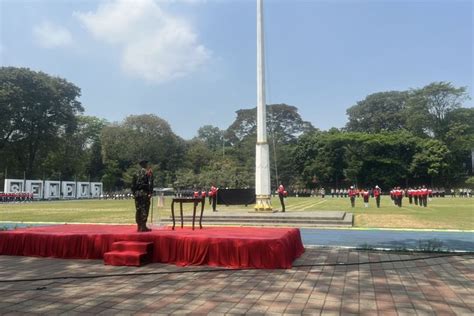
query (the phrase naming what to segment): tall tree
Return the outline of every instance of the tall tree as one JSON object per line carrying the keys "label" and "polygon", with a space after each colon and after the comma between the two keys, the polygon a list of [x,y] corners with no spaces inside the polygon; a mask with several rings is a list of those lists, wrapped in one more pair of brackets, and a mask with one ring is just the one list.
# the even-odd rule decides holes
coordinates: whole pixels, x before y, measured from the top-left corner
{"label": "tall tree", "polygon": [[28,177],[37,176],[40,163],[37,162],[45,157],[55,146],[56,140],[61,137],[67,137],[73,134],[77,128],[77,114],[83,112],[83,108],[78,99],[80,95],[80,88],[60,77],[53,77],[42,72],[37,72],[26,68],[0,67],[0,113],[2,113],[0,120],[0,150],[8,150],[24,169]]}
{"label": "tall tree", "polygon": [[474,108],[458,108],[448,113],[446,117],[448,124],[446,133],[444,136],[444,142],[449,150],[450,152],[448,164],[445,171],[446,180],[453,184],[458,183],[467,175],[473,173],[472,164],[472,152],[474,149]]}
{"label": "tall tree", "polygon": [[[134,115],[128,117],[121,123],[117,123],[107,126],[102,130],[101,137],[102,150],[104,162],[108,166],[110,161],[116,162],[110,170],[112,175],[117,176],[116,167],[124,171],[141,159],[147,159],[153,164],[157,166],[158,175],[155,179],[156,185],[168,185],[169,177],[169,173],[164,177],[164,173],[171,172],[171,176],[183,165],[185,149],[185,145],[183,140],[173,133],[169,124],[164,120],[155,115],[150,114]],[[109,183],[117,183],[117,181],[109,181]]]}
{"label": "tall tree", "polygon": [[387,131],[396,131],[405,128],[405,121],[404,112],[409,94],[404,91],[390,91],[388,92],[381,92],[372,94],[366,97],[364,100],[357,102],[357,104],[347,109],[348,121],[346,127],[348,131],[376,133]]}
{"label": "tall tree", "polygon": [[448,159],[449,151],[447,147],[443,143],[439,141],[434,139],[430,139],[425,142],[421,143],[421,150],[414,155],[410,168],[415,177],[423,178],[432,180],[435,178],[440,177],[448,165],[447,163]]}
{"label": "tall tree", "polygon": [[187,141],[186,152],[184,156],[183,163],[186,168],[193,170],[196,174],[200,173],[202,169],[206,166],[208,166],[213,158],[213,154],[206,145],[206,143],[197,139],[195,139],[188,142]]}
{"label": "tall tree", "polygon": [[221,130],[217,127],[210,125],[206,125],[198,129],[198,134],[197,138],[205,143],[209,149],[214,151],[220,149],[224,146],[223,141],[224,143],[224,131]]}
{"label": "tall tree", "polygon": [[451,112],[462,107],[463,103],[469,98],[465,87],[456,88],[450,82],[434,82],[420,89],[412,90],[410,97],[407,102],[406,120],[408,129],[420,136],[426,136],[433,137],[443,141],[445,136],[448,131],[449,123],[447,118]]}
{"label": "tall tree", "polygon": [[372,186],[376,184],[386,188],[395,185],[405,184],[409,174],[409,169],[412,158],[417,151],[421,139],[415,137],[408,132],[402,131],[397,133],[379,133],[375,134],[339,132],[326,132],[304,135],[297,144],[294,153],[295,164],[307,186],[310,186],[315,177],[320,185],[335,187],[343,185],[357,184],[361,186]]}
{"label": "tall tree", "polygon": [[105,120],[90,116],[78,116],[77,130],[72,134],[63,137],[56,140],[55,149],[49,152],[43,163],[41,164],[41,168],[44,172],[44,176],[49,177],[53,175],[59,176],[63,179],[94,180],[100,180],[101,174],[103,167],[100,150],[100,134],[102,129],[106,124]]}
{"label": "tall tree", "polygon": [[[280,144],[288,143],[296,141],[297,137],[306,132],[313,130],[315,129],[310,122],[307,122],[302,119],[296,107],[284,104],[274,104],[270,105],[267,105],[266,111],[267,121],[267,134],[269,138],[274,138],[277,143]],[[237,115],[236,119],[229,127],[226,132],[226,138],[233,144],[234,144],[248,137],[256,137],[256,129],[257,125],[256,120],[256,108],[251,109],[243,109],[236,111]]]}
{"label": "tall tree", "polygon": [[191,169],[183,168],[178,171],[176,176],[175,187],[180,188],[188,188],[209,189],[212,183],[222,188],[234,188],[253,187],[253,173],[248,171],[246,168],[230,157],[225,157],[223,158],[214,159],[197,174]]}

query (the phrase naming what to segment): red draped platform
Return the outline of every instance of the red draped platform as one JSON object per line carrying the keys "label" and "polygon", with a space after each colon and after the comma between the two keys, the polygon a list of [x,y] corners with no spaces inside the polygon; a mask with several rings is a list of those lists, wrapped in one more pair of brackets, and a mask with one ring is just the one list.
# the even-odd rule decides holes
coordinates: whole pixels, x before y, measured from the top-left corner
{"label": "red draped platform", "polygon": [[111,251],[113,243],[128,241],[153,243],[151,262],[171,263],[182,266],[189,265],[203,265],[239,268],[291,268],[293,261],[301,255],[304,251],[299,229],[293,228],[218,227],[207,228],[192,230],[188,228],[172,230],[168,227],[156,229],[151,232],[137,233],[134,225],[101,225],[69,224],[52,226],[27,228],[10,231],[0,231],[0,255],[35,256],[77,259],[104,259],[104,253]]}

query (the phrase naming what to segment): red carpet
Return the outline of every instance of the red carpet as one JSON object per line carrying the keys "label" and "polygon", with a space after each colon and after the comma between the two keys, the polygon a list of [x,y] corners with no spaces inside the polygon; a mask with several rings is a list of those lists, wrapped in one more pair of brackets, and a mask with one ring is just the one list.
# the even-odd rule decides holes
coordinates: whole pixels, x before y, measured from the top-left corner
{"label": "red carpet", "polygon": [[188,228],[172,230],[168,228],[157,229],[146,233],[136,233],[136,225],[62,225],[19,229],[11,231],[0,231],[0,255],[33,256],[85,259],[104,259],[104,253],[112,251],[112,243],[119,241],[130,241],[149,242],[153,243],[151,262],[171,263],[182,266],[189,265],[203,265],[239,268],[292,268],[292,262],[304,252],[299,229],[293,228],[218,227],[192,230]]}

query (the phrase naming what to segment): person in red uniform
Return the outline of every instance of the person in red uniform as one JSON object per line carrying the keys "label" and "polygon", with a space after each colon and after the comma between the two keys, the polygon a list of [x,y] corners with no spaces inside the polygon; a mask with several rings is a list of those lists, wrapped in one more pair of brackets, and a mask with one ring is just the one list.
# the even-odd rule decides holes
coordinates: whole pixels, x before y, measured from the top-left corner
{"label": "person in red uniform", "polygon": [[403,191],[400,187],[397,187],[395,191],[394,190],[396,204],[398,207],[402,207]]}
{"label": "person in red uniform", "polygon": [[213,212],[214,212],[218,211],[216,209],[217,200],[218,188],[212,184],[209,194],[209,195],[211,199],[212,206]]}
{"label": "person in red uniform", "polygon": [[355,205],[355,198],[357,194],[357,190],[354,189],[354,186],[351,186],[348,192],[348,195],[350,199],[351,205],[354,209]]}
{"label": "person in red uniform", "polygon": [[422,188],[420,191],[421,201],[420,206],[427,207],[428,194],[429,194],[428,190],[424,184]]}
{"label": "person in red uniform", "polygon": [[418,188],[416,188],[412,190],[413,197],[414,201],[414,204],[416,205],[420,204],[418,203],[419,201],[419,197],[420,189]]}
{"label": "person in red uniform", "polygon": [[409,204],[412,204],[413,202],[413,191],[411,187],[409,189],[408,187],[407,194],[409,200]]}
{"label": "person in red uniform", "polygon": [[277,191],[280,201],[282,209],[282,212],[285,212],[285,206],[284,199],[287,194],[287,193],[283,185],[284,184],[280,184]]}
{"label": "person in red uniform", "polygon": [[363,197],[364,205],[367,209],[369,206],[369,198],[370,194],[368,189],[363,189],[361,192],[362,197]]}
{"label": "person in red uniform", "polygon": [[373,194],[376,201],[376,204],[377,208],[380,208],[380,206],[381,190],[378,185],[377,184],[373,190]]}

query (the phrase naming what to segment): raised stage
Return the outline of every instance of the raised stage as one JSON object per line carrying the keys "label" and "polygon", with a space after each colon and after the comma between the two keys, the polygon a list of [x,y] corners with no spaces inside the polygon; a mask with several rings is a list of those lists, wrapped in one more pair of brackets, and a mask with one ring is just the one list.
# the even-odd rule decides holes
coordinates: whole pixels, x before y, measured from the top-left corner
{"label": "raised stage", "polygon": [[148,261],[164,263],[170,263],[182,266],[189,265],[204,265],[237,268],[291,268],[293,261],[301,255],[304,251],[299,229],[295,228],[264,228],[242,227],[213,227],[193,230],[188,227],[173,230],[169,227],[162,227],[146,233],[137,233],[135,225],[107,225],[68,224],[60,225],[17,229],[10,231],[0,231],[0,255],[35,256],[77,259],[103,259],[105,253],[113,253],[125,244],[133,248],[139,244],[146,244],[150,251]]}

